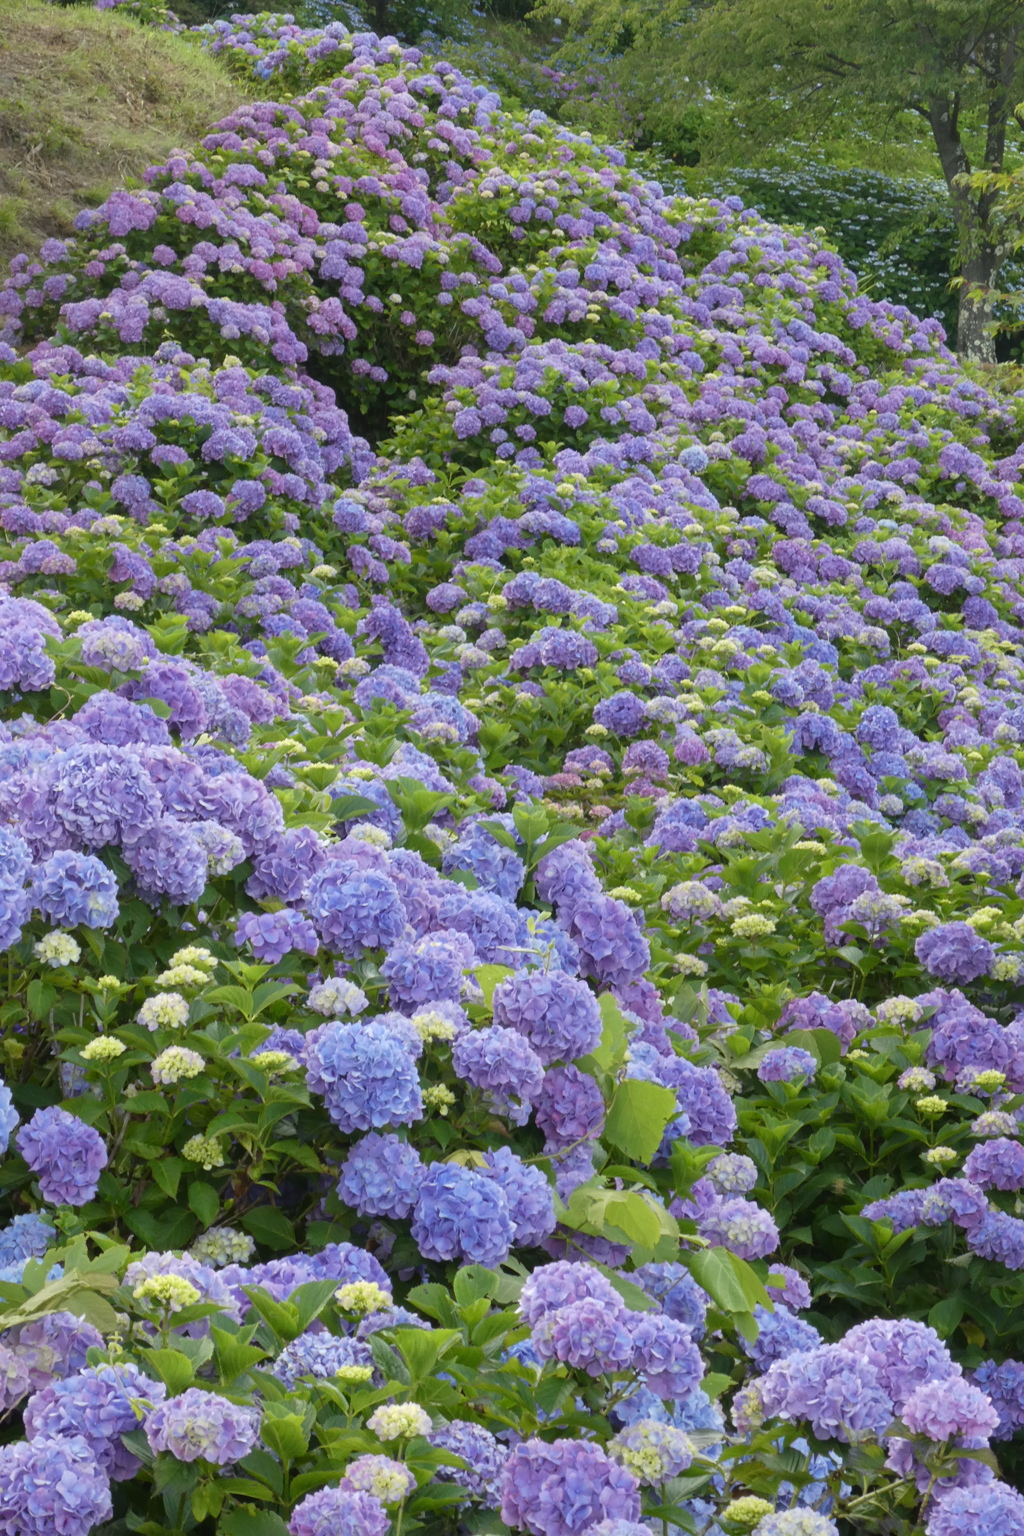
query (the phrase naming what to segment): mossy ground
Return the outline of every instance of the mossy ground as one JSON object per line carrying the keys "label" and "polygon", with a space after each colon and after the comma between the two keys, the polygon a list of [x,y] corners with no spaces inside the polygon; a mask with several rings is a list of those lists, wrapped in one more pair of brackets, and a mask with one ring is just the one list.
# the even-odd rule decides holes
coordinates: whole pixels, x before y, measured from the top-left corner
{"label": "mossy ground", "polygon": [[243,98],[245,87],[186,39],[145,29],[132,21],[82,7],[62,8],[31,0],[0,0],[0,272],[17,252],[35,250],[48,236],[69,234],[77,210],[100,202],[114,186],[132,181],[149,164],[161,161],[172,147],[189,145]]}

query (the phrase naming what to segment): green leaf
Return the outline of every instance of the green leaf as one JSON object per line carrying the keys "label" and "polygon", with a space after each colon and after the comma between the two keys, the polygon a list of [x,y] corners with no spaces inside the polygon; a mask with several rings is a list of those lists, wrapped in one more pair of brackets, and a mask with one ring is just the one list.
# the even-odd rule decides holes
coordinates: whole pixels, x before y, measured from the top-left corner
{"label": "green leaf", "polygon": [[694,1277],[720,1308],[734,1314],[749,1314],[757,1303],[771,1307],[772,1299],[751,1266],[725,1248],[714,1247],[709,1249],[694,1251],[687,1256],[687,1262]]}
{"label": "green leaf", "polygon": [[481,988],[484,995],[484,1001],[489,1009],[492,1005],[494,992],[501,981],[514,974],[511,968],[494,964],[480,965],[474,969],[473,974]]}
{"label": "green leaf", "polygon": [[271,1405],[262,1420],[260,1433],[263,1443],[283,1460],[293,1460],[304,1455],[309,1447],[309,1434],[302,1414],[292,1413],[275,1413],[271,1411],[276,1405]]}
{"label": "green leaf", "polygon": [[175,1395],[184,1391],[194,1380],[194,1370],[192,1361],[183,1353],[173,1348],[148,1348],[140,1352],[144,1362],[152,1367],[158,1377],[167,1387],[170,1394]]}
{"label": "green leaf", "polygon": [[259,1243],[276,1250],[281,1251],[294,1248],[296,1242],[293,1224],[280,1210],[271,1206],[258,1206],[245,1213],[242,1218],[242,1225]]}
{"label": "green leaf", "polygon": [[586,1057],[580,1059],[576,1064],[591,1074],[614,1072],[624,1062],[630,1026],[611,993],[603,993],[599,999],[599,1005],[602,1017],[602,1038],[600,1044]]}
{"label": "green leaf", "polygon": [[288,1536],[288,1528],[284,1520],[278,1515],[270,1511],[255,1510],[247,1506],[240,1506],[221,1517],[217,1527],[218,1536]]}
{"label": "green leaf", "polygon": [[964,1302],[957,1296],[947,1296],[933,1306],[928,1313],[928,1322],[943,1339],[949,1337],[960,1323],[965,1311]]}
{"label": "green leaf", "polygon": [[337,820],[342,821],[380,812],[380,805],[369,798],[353,794],[346,794],[333,799],[331,803],[331,809]]}
{"label": "green leaf", "polygon": [[609,1110],[602,1138],[619,1148],[626,1157],[648,1166],[659,1148],[667,1124],[679,1112],[675,1092],[660,1085],[642,1080],[627,1079],[619,1085]]}
{"label": "green leaf", "polygon": [[208,1227],[215,1221],[220,1205],[220,1197],[215,1188],[204,1180],[192,1180],[188,1187],[188,1204],[203,1226]]}
{"label": "green leaf", "polygon": [[408,1367],[411,1385],[415,1386],[431,1375],[439,1358],[452,1343],[461,1336],[461,1331],[456,1329],[440,1330],[427,1330],[416,1328],[396,1328],[392,1334],[392,1340]]}
{"label": "green leaf", "polygon": [[175,1157],[162,1156],[153,1160],[150,1169],[153,1179],[164,1193],[171,1199],[175,1199],[184,1163],[182,1159]]}

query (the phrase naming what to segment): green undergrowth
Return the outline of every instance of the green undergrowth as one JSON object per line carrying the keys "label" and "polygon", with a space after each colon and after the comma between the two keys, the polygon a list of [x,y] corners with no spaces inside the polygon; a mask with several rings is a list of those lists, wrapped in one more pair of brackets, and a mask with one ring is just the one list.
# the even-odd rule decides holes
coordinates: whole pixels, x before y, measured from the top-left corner
{"label": "green undergrowth", "polygon": [[244,99],[245,87],[188,40],[142,28],[133,21],[81,7],[65,9],[33,0],[0,0],[0,271],[18,251],[35,251],[47,237],[68,235],[77,210],[102,201],[115,186],[137,178],[148,164],[161,162],[173,147],[189,145]]}

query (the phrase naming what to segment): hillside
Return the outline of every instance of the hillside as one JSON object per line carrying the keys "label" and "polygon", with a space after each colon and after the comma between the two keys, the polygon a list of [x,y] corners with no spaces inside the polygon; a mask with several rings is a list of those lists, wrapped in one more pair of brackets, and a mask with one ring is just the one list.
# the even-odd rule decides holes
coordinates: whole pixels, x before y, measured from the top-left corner
{"label": "hillside", "polygon": [[262,93],[41,248],[0,290],[0,1062],[0,1401],[22,1418],[0,1450],[0,1532],[26,1536],[652,1536],[1021,1536],[1024,1508],[1024,390],[956,362],[938,322],[864,295],[836,252],[729,199],[674,197],[629,167],[624,153],[501,100],[455,66],[385,37],[264,17],[210,25],[208,50]]}
{"label": "hillside", "polygon": [[115,185],[136,176],[175,146],[192,143],[208,124],[238,105],[245,95],[244,87],[190,42],[143,28],[132,21],[82,7],[64,9],[34,0],[0,0],[0,271],[19,250],[36,250],[46,237],[66,234],[77,209],[102,201]]}

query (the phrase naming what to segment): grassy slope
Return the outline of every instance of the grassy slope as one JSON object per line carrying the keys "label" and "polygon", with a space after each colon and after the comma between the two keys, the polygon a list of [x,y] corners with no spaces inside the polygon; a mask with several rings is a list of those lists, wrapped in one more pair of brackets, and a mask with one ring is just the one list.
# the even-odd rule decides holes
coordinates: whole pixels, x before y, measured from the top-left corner
{"label": "grassy slope", "polygon": [[115,185],[129,181],[175,146],[187,146],[242,100],[243,87],[189,41],[143,28],[131,21],[79,6],[66,9],[31,0],[0,0],[0,272],[17,251],[36,249],[47,236],[68,234],[76,211],[101,201]]}

